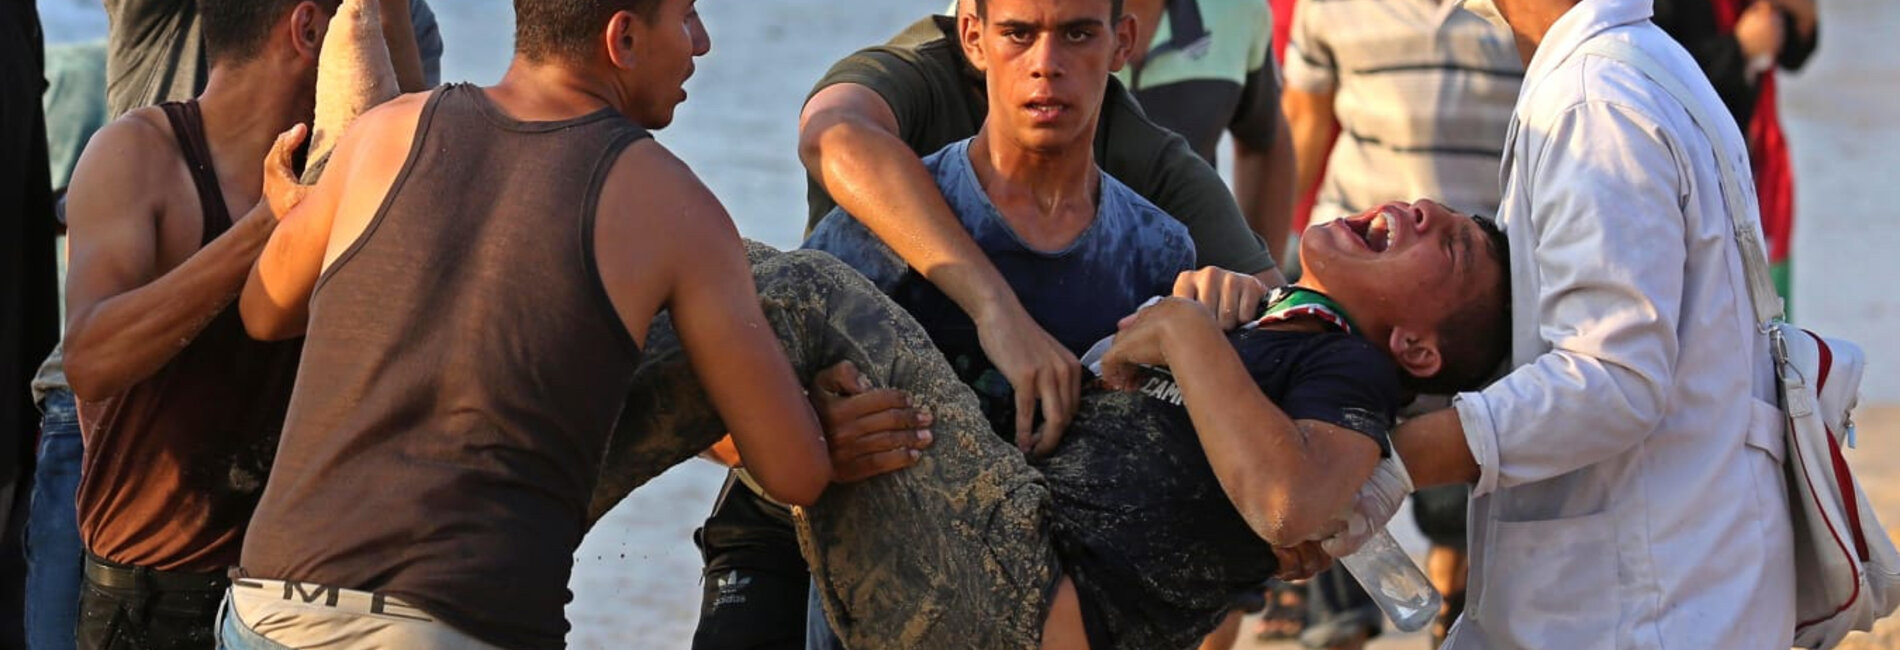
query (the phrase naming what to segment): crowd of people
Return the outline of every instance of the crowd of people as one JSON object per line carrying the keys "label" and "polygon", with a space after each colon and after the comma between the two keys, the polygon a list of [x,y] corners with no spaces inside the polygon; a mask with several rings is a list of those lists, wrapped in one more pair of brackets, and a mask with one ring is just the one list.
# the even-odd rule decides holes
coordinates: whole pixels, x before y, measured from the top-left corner
{"label": "crowd of people", "polygon": [[[1785,253],[1790,187],[1768,70],[1802,64],[1818,40],[1813,1],[1597,0],[1312,0],[1279,17],[1262,0],[963,0],[837,62],[816,83],[798,115],[798,156],[809,178],[807,238],[798,252],[743,241],[718,198],[659,140],[714,39],[691,0],[515,0],[514,61],[496,85],[438,84],[443,43],[425,0],[107,0],[108,42],[43,52],[29,4],[0,67],[5,156],[26,158],[0,202],[25,206],[20,269],[51,271],[52,229],[65,230],[64,311],[51,308],[52,279],[25,274],[17,313],[64,317],[58,347],[26,317],[7,323],[9,375],[40,410],[4,403],[40,433],[7,536],[24,544],[28,648],[563,648],[573,552],[593,522],[652,476],[698,455],[734,468],[696,539],[706,564],[695,648],[1223,648],[1232,647],[1245,611],[1268,607],[1267,630],[1322,648],[1357,648],[1381,628],[1368,596],[1331,564],[1385,526],[1409,495],[1434,548],[1427,565],[1446,599],[1432,632],[1434,647],[1786,648],[1794,627],[1791,535],[1766,337],[1754,328],[1729,213],[1718,149],[1752,151],[1774,253]],[[1655,77],[1590,47],[1612,40],[1645,52],[1736,124],[1698,125]],[[1222,135],[1232,136],[1232,185],[1216,173]]]}

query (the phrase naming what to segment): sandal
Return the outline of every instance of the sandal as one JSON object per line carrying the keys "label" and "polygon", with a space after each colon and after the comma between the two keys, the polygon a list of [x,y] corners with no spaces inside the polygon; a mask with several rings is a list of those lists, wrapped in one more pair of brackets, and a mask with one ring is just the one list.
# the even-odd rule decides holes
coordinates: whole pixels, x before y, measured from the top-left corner
{"label": "sandal", "polygon": [[1294,585],[1281,581],[1274,581],[1267,588],[1266,604],[1255,630],[1255,639],[1262,641],[1272,641],[1297,639],[1308,623],[1308,611],[1305,586]]}
{"label": "sandal", "polygon": [[1434,648],[1442,647],[1446,640],[1450,629],[1464,609],[1466,594],[1464,590],[1459,590],[1444,595],[1443,602],[1439,612],[1434,618],[1430,630]]}

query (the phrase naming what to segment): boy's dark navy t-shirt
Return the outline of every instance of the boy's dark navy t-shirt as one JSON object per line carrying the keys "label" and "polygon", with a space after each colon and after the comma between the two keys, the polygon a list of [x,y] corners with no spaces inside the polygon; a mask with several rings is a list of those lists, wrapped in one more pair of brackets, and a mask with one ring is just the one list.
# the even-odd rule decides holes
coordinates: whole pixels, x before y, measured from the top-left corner
{"label": "boy's dark navy t-shirt", "polygon": [[[965,139],[923,159],[954,214],[1012,289],[1030,316],[1063,345],[1079,356],[1098,340],[1115,332],[1117,322],[1152,296],[1169,294],[1179,273],[1193,268],[1195,248],[1186,228],[1106,173],[1102,173],[1095,220],[1065,250],[1040,252],[1023,242],[1000,214],[979,183],[969,158],[970,139]],[[975,389],[993,423],[1002,431],[1014,430],[1011,387],[984,355],[974,322],[954,301],[915,271],[855,218],[836,208],[817,225],[804,247],[829,252],[868,277],[874,285],[917,319],[963,380]]]}
{"label": "boy's dark navy t-shirt", "polygon": [[[1036,464],[1048,480],[1053,502],[1049,510],[1064,571],[1075,583],[1092,648],[1185,648],[1194,646],[1224,618],[1235,596],[1268,580],[1278,566],[1269,544],[1250,528],[1219,484],[1171,377],[1152,374],[1137,393],[1086,390],[1077,417],[1052,455]],[[1231,333],[1230,341],[1260,390],[1294,420],[1318,420],[1366,435],[1389,454],[1389,434],[1401,397],[1398,370],[1391,360],[1363,338],[1342,333],[1252,330]]]}

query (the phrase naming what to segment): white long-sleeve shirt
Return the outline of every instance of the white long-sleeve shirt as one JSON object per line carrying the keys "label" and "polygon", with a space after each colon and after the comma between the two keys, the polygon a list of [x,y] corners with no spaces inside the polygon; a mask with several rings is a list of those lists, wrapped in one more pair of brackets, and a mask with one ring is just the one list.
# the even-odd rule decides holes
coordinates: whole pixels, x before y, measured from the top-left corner
{"label": "white long-sleeve shirt", "polygon": [[[1471,573],[1467,613],[1452,634],[1452,648],[1787,648],[1792,635],[1792,536],[1780,467],[1781,441],[1766,339],[1756,329],[1710,141],[1679,103],[1635,68],[1573,51],[1590,39],[1624,39],[1658,59],[1719,116],[1722,105],[1689,55],[1652,24],[1649,0],[1582,0],[1552,26],[1530,62],[1505,151],[1501,216],[1511,247],[1514,371],[1482,391],[1460,395],[1455,405],[1481,471],[1471,508]],[[1745,150],[1733,122],[1715,126],[1731,150]]]}

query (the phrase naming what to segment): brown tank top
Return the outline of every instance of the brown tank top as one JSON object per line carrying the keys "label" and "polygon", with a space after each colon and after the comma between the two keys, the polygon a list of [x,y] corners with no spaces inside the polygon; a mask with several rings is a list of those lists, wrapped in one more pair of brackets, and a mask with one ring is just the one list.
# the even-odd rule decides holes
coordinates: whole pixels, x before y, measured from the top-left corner
{"label": "brown tank top", "polygon": [[563,644],[569,575],[604,445],[629,392],[639,350],[609,301],[594,264],[593,225],[600,187],[619,152],[648,133],[610,109],[559,122],[521,122],[506,115],[476,86],[441,87],[422,108],[408,159],[364,233],[320,276],[311,300],[306,354],[274,473],[245,546],[243,566],[254,577],[292,580],[397,595],[473,636],[502,647],[559,648]]}
{"label": "brown tank top", "polygon": [[[235,302],[221,311],[194,339],[158,372],[116,397],[80,405],[85,451],[77,504],[81,536],[89,552],[115,562],[167,571],[220,572],[237,563],[245,530],[264,487],[294,379],[301,341],[261,343],[246,335]],[[232,224],[206,143],[196,101],[160,105],[170,121],[203,207],[202,247],[228,230]]]}

